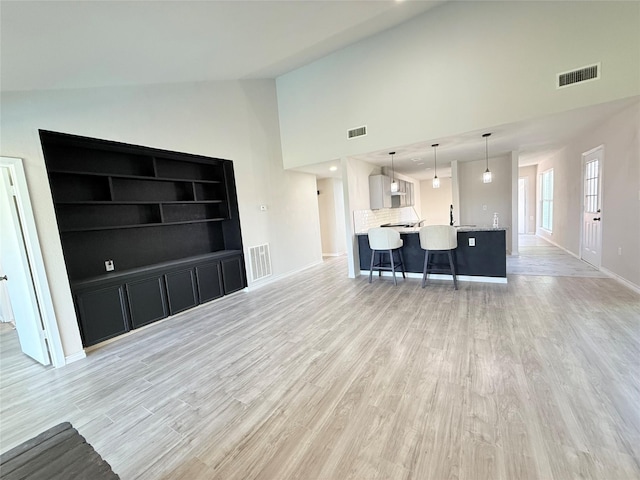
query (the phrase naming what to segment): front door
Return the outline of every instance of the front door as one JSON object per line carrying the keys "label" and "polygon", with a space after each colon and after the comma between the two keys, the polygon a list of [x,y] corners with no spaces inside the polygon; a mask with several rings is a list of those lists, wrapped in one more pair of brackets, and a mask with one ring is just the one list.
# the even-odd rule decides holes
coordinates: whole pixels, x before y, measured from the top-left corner
{"label": "front door", "polygon": [[583,193],[582,238],[581,258],[595,267],[599,269],[601,264],[602,212],[602,203],[601,199],[602,187],[601,175],[602,177],[603,148],[599,147],[591,151],[583,154]]}
{"label": "front door", "polygon": [[1,261],[0,276],[8,291],[16,327],[22,351],[44,365],[50,364],[49,354],[44,336],[44,332],[39,307],[34,288],[31,269],[27,256],[21,225],[13,192],[13,183],[8,169],[0,167],[0,255]]}

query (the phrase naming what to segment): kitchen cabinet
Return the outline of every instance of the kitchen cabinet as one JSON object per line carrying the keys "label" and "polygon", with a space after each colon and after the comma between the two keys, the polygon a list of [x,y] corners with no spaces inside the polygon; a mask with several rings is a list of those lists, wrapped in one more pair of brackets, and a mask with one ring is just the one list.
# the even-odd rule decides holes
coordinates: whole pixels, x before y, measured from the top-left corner
{"label": "kitchen cabinet", "polygon": [[392,208],[398,208],[402,207],[413,206],[414,202],[413,183],[408,181],[398,179],[397,181],[399,186],[398,191],[399,195],[392,195]]}
{"label": "kitchen cabinet", "polygon": [[384,208],[391,208],[392,204],[391,189],[391,178],[385,175],[373,175],[369,177],[370,210],[376,210]]}
{"label": "kitchen cabinet", "polygon": [[398,186],[398,190],[397,194],[392,194],[391,189],[391,178],[385,175],[371,175],[369,179],[370,209],[375,210],[385,208],[398,208],[414,205],[414,186],[412,182],[396,179]]}

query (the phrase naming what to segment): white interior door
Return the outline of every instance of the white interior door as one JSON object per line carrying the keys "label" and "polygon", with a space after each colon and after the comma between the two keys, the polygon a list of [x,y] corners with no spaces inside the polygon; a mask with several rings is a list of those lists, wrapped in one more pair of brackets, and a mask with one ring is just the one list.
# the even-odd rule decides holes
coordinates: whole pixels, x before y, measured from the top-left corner
{"label": "white interior door", "polygon": [[0,277],[7,278],[3,281],[6,285],[21,347],[23,352],[44,365],[50,364],[49,354],[47,348],[42,321],[34,287],[30,266],[27,257],[21,226],[13,193],[13,189],[9,169],[0,167],[0,262],[1,266]]}
{"label": "white interior door", "polygon": [[597,268],[600,268],[601,262],[602,214],[602,203],[601,199],[602,187],[602,183],[601,179],[602,173],[603,149],[600,147],[584,154],[583,155],[583,208],[582,239],[581,258]]}

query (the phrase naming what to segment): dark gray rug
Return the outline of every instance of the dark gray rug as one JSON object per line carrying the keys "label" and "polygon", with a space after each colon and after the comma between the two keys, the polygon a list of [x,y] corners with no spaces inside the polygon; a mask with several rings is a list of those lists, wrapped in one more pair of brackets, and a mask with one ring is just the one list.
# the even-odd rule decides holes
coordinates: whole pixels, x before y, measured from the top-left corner
{"label": "dark gray rug", "polygon": [[110,466],[77,431],[70,423],[66,422],[49,429],[37,436],[0,455],[0,478],[8,480],[105,480],[119,479]]}

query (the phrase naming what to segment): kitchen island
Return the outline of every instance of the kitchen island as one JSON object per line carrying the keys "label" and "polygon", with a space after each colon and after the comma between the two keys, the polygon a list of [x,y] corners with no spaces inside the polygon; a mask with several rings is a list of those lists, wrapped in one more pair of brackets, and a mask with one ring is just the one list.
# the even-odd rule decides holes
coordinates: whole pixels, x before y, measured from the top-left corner
{"label": "kitchen island", "polygon": [[[506,268],[506,228],[476,227],[463,227],[457,227],[458,248],[454,250],[454,261],[458,280],[465,281],[500,283],[507,283]],[[425,251],[420,247],[419,228],[396,228],[400,233],[403,240],[402,252],[405,264],[405,270],[412,277],[422,277]],[[359,262],[361,273],[368,275],[371,257],[371,250],[369,246],[367,232],[357,233],[359,252]],[[448,265],[448,260],[446,254],[434,254],[435,260],[439,263]],[[451,278],[451,275],[435,274],[429,274],[429,278]]]}

